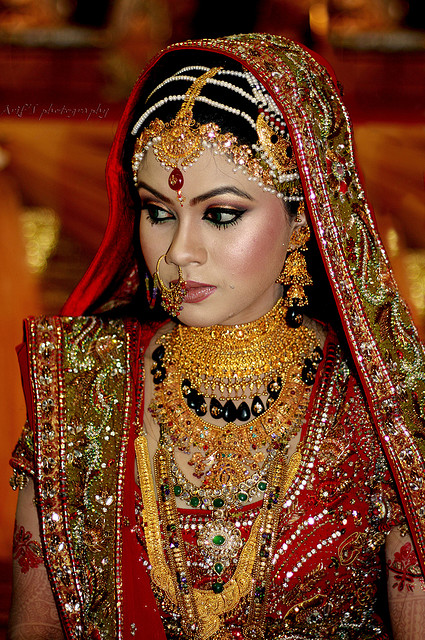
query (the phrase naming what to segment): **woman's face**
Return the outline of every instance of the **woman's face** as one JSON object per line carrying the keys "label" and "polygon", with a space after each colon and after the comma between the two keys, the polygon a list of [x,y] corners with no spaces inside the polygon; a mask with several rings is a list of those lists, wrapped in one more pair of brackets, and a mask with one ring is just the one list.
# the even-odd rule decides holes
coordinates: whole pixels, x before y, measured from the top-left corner
{"label": "woman's face", "polygon": [[264,190],[240,171],[234,171],[234,165],[222,156],[216,156],[207,149],[196,162],[184,172],[183,207],[168,183],[169,171],[163,169],[150,149],[146,154],[138,173],[141,204],[140,241],[145,261],[150,273],[154,273],[159,256],[166,254],[166,260],[161,261],[160,276],[167,285],[178,278],[177,266],[181,267],[188,289],[179,318],[182,323],[192,326],[227,325],[241,324],[257,319],[271,309],[282,294],[282,287],[274,282],[282,269],[292,231],[302,224],[289,217],[281,200]]}

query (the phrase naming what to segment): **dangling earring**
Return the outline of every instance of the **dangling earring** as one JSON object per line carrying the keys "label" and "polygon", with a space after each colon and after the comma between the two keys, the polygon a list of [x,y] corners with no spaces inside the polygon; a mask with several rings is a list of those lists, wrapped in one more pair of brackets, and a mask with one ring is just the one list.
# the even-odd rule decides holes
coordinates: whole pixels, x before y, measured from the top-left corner
{"label": "dangling earring", "polygon": [[169,287],[166,286],[159,273],[160,263],[165,258],[165,254],[158,259],[154,276],[154,283],[161,292],[161,304],[166,312],[173,316],[178,316],[180,311],[182,310],[182,303],[187,291],[187,285],[183,278],[182,271],[179,265],[178,270],[178,278],[177,282],[171,282]]}
{"label": "dangling earring", "polygon": [[282,272],[275,281],[289,287],[286,296],[286,303],[288,308],[286,316],[286,321],[289,326],[295,328],[301,325],[303,321],[303,308],[309,303],[303,287],[314,284],[307,270],[306,260],[304,256],[301,252],[305,253],[308,250],[306,244],[310,237],[310,231],[307,225],[294,231],[291,241],[298,246],[287,255]]}
{"label": "dangling earring", "polygon": [[148,272],[145,272],[145,283],[146,295],[150,310],[155,307],[158,292],[157,279],[154,275],[153,282],[152,294],[150,291],[150,278]]}

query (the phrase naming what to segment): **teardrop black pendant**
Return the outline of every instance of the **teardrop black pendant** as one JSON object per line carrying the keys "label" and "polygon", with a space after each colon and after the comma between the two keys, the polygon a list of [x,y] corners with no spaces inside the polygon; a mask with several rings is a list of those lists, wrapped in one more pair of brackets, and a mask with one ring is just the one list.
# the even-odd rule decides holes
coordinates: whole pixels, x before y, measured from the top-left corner
{"label": "teardrop black pendant", "polygon": [[232,400],[228,400],[225,404],[223,408],[223,416],[222,414],[223,419],[227,422],[232,422],[236,419],[237,415],[237,411],[235,405]]}
{"label": "teardrop black pendant", "polygon": [[297,328],[302,325],[303,319],[303,315],[302,308],[294,305],[288,308],[286,316],[286,322],[290,328]]}
{"label": "teardrop black pendant", "polygon": [[153,377],[153,380],[155,384],[159,384],[163,382],[166,376],[166,371],[165,367],[161,366],[157,363],[156,367],[152,368],[151,372]]}
{"label": "teardrop black pendant", "polygon": [[153,351],[152,355],[152,359],[157,363],[162,362],[163,360],[164,355],[165,351],[164,345],[160,345]]}
{"label": "teardrop black pendant", "polygon": [[245,422],[249,420],[251,416],[249,407],[247,403],[243,402],[238,406],[237,411],[237,419],[242,422]]}
{"label": "teardrop black pendant", "polygon": [[223,407],[221,403],[214,397],[212,397],[210,403],[210,412],[211,416],[215,419],[219,419],[222,417],[223,413]]}
{"label": "teardrop black pendant", "polygon": [[317,366],[323,359],[323,352],[322,350],[318,345],[313,351],[311,355],[311,359],[314,365]]}
{"label": "teardrop black pendant", "polygon": [[251,407],[251,411],[254,416],[257,417],[266,411],[263,403],[260,397],[259,396],[255,396],[252,403]]}
{"label": "teardrop black pendant", "polygon": [[181,384],[182,395],[186,398],[192,390],[190,380],[186,379],[184,379]]}
{"label": "teardrop black pendant", "polygon": [[195,411],[198,416],[201,417],[205,416],[207,412],[207,405],[205,401],[205,399],[203,395],[199,394],[198,397],[198,404],[196,408],[195,406]]}
{"label": "teardrop black pendant", "polygon": [[306,357],[305,361],[305,365],[302,370],[301,377],[304,383],[311,386],[314,382],[317,370],[310,359]]}
{"label": "teardrop black pendant", "polygon": [[277,380],[272,380],[267,386],[267,390],[271,398],[276,399],[278,398],[282,388],[282,381],[280,377],[278,377]]}
{"label": "teardrop black pendant", "polygon": [[276,399],[271,396],[270,395],[267,399],[266,404],[266,408],[269,409],[276,401]]}
{"label": "teardrop black pendant", "polygon": [[207,411],[207,407],[204,396],[192,388],[186,397],[186,402],[189,408],[193,410],[198,416],[204,416]]}

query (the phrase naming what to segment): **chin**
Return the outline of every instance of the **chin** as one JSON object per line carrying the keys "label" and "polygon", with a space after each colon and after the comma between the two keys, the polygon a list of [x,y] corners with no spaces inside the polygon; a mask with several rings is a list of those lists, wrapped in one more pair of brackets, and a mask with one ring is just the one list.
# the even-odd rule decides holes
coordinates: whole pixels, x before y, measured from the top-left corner
{"label": "chin", "polygon": [[177,316],[178,321],[187,326],[196,327],[205,327],[222,324],[226,322],[226,317],[218,316],[217,314],[211,313],[211,309],[207,310],[206,308],[202,309],[198,304],[196,309],[193,307],[189,309],[184,305],[182,311],[178,317]]}

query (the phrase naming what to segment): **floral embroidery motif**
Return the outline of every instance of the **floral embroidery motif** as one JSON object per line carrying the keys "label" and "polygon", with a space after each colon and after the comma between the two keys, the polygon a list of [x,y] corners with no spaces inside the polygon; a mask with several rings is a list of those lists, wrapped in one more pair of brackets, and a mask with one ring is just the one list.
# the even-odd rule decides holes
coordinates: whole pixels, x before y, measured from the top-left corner
{"label": "floral embroidery motif", "polygon": [[407,591],[413,591],[414,585],[414,580],[420,577],[421,573],[416,554],[410,542],[408,542],[402,546],[399,552],[394,552],[394,561],[388,560],[387,565],[389,574],[391,571],[394,575],[394,582],[392,586],[393,589],[397,588],[400,592],[404,590],[405,586]]}
{"label": "floral embroidery motif", "polygon": [[13,540],[13,557],[18,563],[21,569],[21,573],[27,573],[30,568],[36,569],[41,564],[43,564],[42,551],[40,543],[32,538],[32,533],[28,531],[27,532],[23,526],[18,527],[15,521],[15,526]]}

